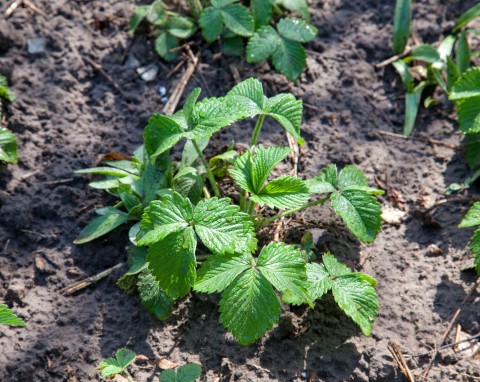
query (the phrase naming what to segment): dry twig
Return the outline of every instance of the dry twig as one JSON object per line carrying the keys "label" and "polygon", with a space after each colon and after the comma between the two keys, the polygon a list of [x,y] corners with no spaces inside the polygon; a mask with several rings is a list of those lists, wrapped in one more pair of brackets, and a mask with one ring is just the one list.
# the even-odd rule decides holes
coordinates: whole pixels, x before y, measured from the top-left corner
{"label": "dry twig", "polygon": [[393,56],[375,65],[376,68],[380,68],[388,65],[406,56],[411,52],[412,48],[409,47],[405,49],[405,51],[399,54]]}
{"label": "dry twig", "polygon": [[405,360],[397,343],[393,340],[392,339],[390,343],[387,347],[397,363],[400,370],[405,376],[409,382],[415,382],[415,380],[413,374],[410,370]]}
{"label": "dry twig", "polygon": [[70,295],[91,285],[95,283],[109,275],[115,270],[123,266],[125,263],[120,263],[106,270],[101,272],[96,275],[80,280],[60,290],[60,293],[66,295]]}

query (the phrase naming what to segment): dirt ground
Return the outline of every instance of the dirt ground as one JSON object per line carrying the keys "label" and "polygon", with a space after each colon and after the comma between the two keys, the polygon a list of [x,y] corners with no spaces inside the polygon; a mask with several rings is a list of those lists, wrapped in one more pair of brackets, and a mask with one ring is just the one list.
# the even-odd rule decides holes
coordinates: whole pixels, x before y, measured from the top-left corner
{"label": "dirt ground", "polygon": [[[308,45],[308,70],[293,87],[266,64],[253,65],[221,55],[218,45],[201,46],[201,62],[186,91],[201,85],[205,95],[223,95],[236,83],[229,65],[235,63],[242,79],[253,76],[262,80],[269,95],[289,90],[306,103],[302,129],[306,142],[299,163],[300,175],[311,176],[330,163],[359,165],[374,186],[376,177],[387,186],[386,204],[401,197],[407,215],[399,226],[384,224],[375,243],[367,246],[357,242],[325,205],[299,216],[309,225],[291,222],[285,227],[287,240],[298,238],[298,233],[312,229],[320,252],[326,249],[357,270],[370,274],[378,280],[380,310],[371,337],[365,337],[328,297],[316,303],[315,310],[285,307],[279,325],[253,346],[239,346],[218,321],[218,299],[200,295],[186,297],[166,322],[155,320],[143,307],[138,297],[128,296],[114,284],[126,269],[126,265],[98,283],[68,298],[58,293],[64,286],[126,260],[126,228],[89,244],[76,247],[71,242],[94,215],[93,209],[113,202],[107,194],[88,189],[88,179],[72,172],[93,165],[100,154],[112,151],[131,153],[140,143],[148,116],[163,109],[160,85],[172,91],[182,71],[167,79],[167,74],[175,64],[161,64],[143,34],[131,39],[125,31],[135,3],[125,0],[36,0],[40,13],[21,6],[6,20],[3,12],[11,1],[0,0],[0,72],[7,75],[18,98],[8,109],[8,126],[19,138],[19,164],[2,168],[0,177],[0,297],[27,322],[26,328],[0,327],[0,381],[86,381],[101,380],[95,366],[122,346],[155,360],[163,357],[175,363],[198,362],[204,367],[203,381],[405,381],[386,346],[394,339],[406,355],[408,365],[417,376],[423,372],[448,323],[477,278],[468,268],[471,258],[466,247],[472,231],[456,228],[470,203],[443,203],[424,216],[421,209],[444,199],[444,190],[450,183],[462,181],[468,174],[452,106],[443,98],[437,107],[420,113],[412,140],[405,141],[379,132],[402,132],[403,116],[402,85],[391,67],[377,69],[374,65],[390,56],[394,0],[311,0],[312,22],[319,30],[318,38]],[[419,41],[434,42],[451,28],[455,19],[476,1],[415,0],[413,28]],[[472,381],[480,379],[480,366],[447,349],[441,351],[428,377],[428,381]],[[456,321],[472,336],[480,331],[480,296],[477,290],[469,298]],[[232,141],[247,143],[252,126],[247,123],[230,127],[213,138],[215,148]],[[281,128],[270,122],[260,135],[263,143],[287,144]],[[145,82],[135,74],[133,56],[143,65],[155,65],[160,69],[155,81]],[[134,381],[154,381],[160,369],[132,367]],[[46,40],[45,52],[31,55],[27,50],[27,40],[40,37]],[[124,91],[123,97],[85,58],[96,61]],[[460,146],[455,149],[427,142],[423,136]],[[435,243],[442,251],[435,254],[427,248]]]}

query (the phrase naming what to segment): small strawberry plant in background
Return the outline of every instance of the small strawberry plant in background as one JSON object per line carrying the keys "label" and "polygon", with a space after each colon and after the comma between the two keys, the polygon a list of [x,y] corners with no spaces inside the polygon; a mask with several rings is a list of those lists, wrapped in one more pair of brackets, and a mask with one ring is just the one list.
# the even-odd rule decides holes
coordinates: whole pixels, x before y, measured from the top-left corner
{"label": "small strawberry plant in background", "polygon": [[26,325],[25,322],[16,315],[7,306],[3,304],[0,304],[0,324],[2,324],[14,326],[20,326],[22,327]]}
{"label": "small strawberry plant in background", "polygon": [[[363,173],[352,165],[339,170],[332,164],[308,181],[291,175],[273,177],[272,172],[289,153],[291,148],[279,146],[265,147],[257,143],[265,118],[272,118],[302,145],[300,127],[302,116],[302,103],[291,94],[280,94],[273,97],[265,97],[262,85],[258,80],[250,78],[238,84],[223,97],[205,98],[199,101],[200,89],[196,89],[189,95],[182,109],[171,117],[154,113],[144,131],[144,146],[138,150],[132,162],[108,163],[109,167],[90,169],[81,172],[107,175],[108,179],[92,183],[94,187],[107,189],[121,199],[117,205],[100,211],[103,215],[86,227],[77,243],[89,241],[128,221],[137,221],[130,230],[131,249],[129,253],[130,268],[117,284],[130,293],[138,290],[143,303],[152,314],[161,319],[168,317],[177,299],[182,298],[192,291],[206,293],[221,293],[220,320],[241,344],[251,344],[277,323],[281,312],[281,301],[294,305],[307,304],[313,308],[314,302],[330,290],[341,309],[358,324],[365,335],[370,334],[378,306],[375,290],[376,281],[369,276],[354,272],[339,262],[329,253],[324,255],[322,264],[317,262],[298,247],[281,243],[258,243],[257,232],[270,223],[284,216],[328,202],[355,236],[362,242],[371,243],[378,234],[381,224],[381,208],[375,196],[383,192],[370,187]],[[248,150],[240,154],[231,148],[207,161],[203,152],[213,134],[231,124],[249,118],[257,118]],[[239,193],[225,195],[221,183],[224,176],[232,177]],[[185,141],[181,161],[171,161],[170,152],[181,141]],[[142,176],[149,167],[157,176]],[[133,164],[136,171],[125,171]]]}
{"label": "small strawberry plant in background", "polygon": [[13,102],[15,98],[15,94],[10,89],[8,86],[7,80],[4,76],[0,74],[0,160],[9,163],[17,163],[18,159],[17,154],[17,140],[14,134],[9,130],[1,126],[1,121],[3,117],[3,109],[7,102]]}
{"label": "small strawberry plant in background", "polygon": [[[192,37],[198,26],[201,30],[201,34],[207,43],[220,42],[224,53],[228,55],[242,56],[245,52],[244,40],[249,39],[246,48],[246,60],[250,63],[260,62],[271,58],[273,65],[277,71],[283,74],[291,81],[296,81],[305,68],[306,64],[306,54],[302,44],[312,41],[317,33],[317,29],[309,23],[310,15],[307,4],[305,0],[254,0],[247,2],[248,6],[237,0],[190,1],[190,13],[193,18],[186,17],[169,10],[165,3],[160,0],[156,0],[150,5],[144,5],[137,7],[131,19],[129,31],[132,35],[143,20],[147,20],[153,27],[153,33],[156,37],[155,48],[160,57],[168,61],[176,59],[180,40]],[[283,9],[291,13],[296,17],[287,17]]]}
{"label": "small strawberry plant in background", "polygon": [[458,228],[465,228],[476,227],[476,229],[470,243],[470,249],[474,256],[474,264],[477,274],[480,275],[480,202],[476,202],[470,209],[465,216],[461,222]]}

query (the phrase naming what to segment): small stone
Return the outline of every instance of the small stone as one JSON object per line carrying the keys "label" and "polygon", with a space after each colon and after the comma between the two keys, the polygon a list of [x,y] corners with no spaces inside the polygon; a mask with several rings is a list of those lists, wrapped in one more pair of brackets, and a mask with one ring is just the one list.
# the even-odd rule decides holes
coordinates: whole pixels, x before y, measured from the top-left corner
{"label": "small stone", "polygon": [[127,59],[125,65],[129,68],[135,69],[139,67],[141,63],[140,62],[134,55],[129,55]]}
{"label": "small stone", "polygon": [[431,256],[435,256],[439,255],[443,253],[442,249],[436,244],[430,244],[427,248],[426,253]]}
{"label": "small stone", "polygon": [[166,95],[167,91],[165,86],[161,85],[159,88],[159,92],[162,97]]}
{"label": "small stone", "polygon": [[28,53],[34,54],[43,53],[45,50],[45,39],[43,38],[35,38],[27,40],[27,49]]}
{"label": "small stone", "polygon": [[166,104],[168,101],[169,100],[168,97],[162,97],[161,99],[161,103],[164,104]]}
{"label": "small stone", "polygon": [[151,67],[140,67],[136,69],[138,73],[145,82],[149,82],[155,80],[156,77],[158,73],[158,68],[157,66],[153,66]]}

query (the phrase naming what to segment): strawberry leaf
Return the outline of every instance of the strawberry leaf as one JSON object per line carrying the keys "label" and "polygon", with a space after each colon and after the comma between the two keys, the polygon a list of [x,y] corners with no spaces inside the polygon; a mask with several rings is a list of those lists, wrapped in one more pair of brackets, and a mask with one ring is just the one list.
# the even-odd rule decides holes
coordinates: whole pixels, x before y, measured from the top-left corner
{"label": "strawberry leaf", "polygon": [[307,185],[299,178],[291,176],[281,176],[281,177],[274,179],[266,184],[259,193],[250,195],[253,200],[262,206],[266,204],[271,208],[277,208],[284,209],[293,208],[308,202],[310,195]]}
{"label": "strawberry leaf", "polygon": [[185,135],[184,130],[171,118],[158,114],[154,114],[149,120],[148,124],[145,128],[144,134],[145,148],[148,155],[151,159],[153,159],[172,147]]}
{"label": "strawberry leaf", "polygon": [[128,349],[122,348],[116,352],[115,358],[109,358],[101,362],[97,369],[101,371],[102,375],[105,378],[112,377],[125,371],[125,370],[134,360],[136,356],[136,353]]}
{"label": "strawberry leaf", "polygon": [[302,19],[296,18],[284,18],[279,21],[277,28],[280,35],[285,38],[289,40],[301,43],[304,43],[312,41],[318,33],[317,29],[306,21]]}
{"label": "strawberry leaf", "polygon": [[0,324],[4,324],[7,325],[24,327],[26,325],[24,321],[14,314],[13,311],[3,304],[0,304]]}

